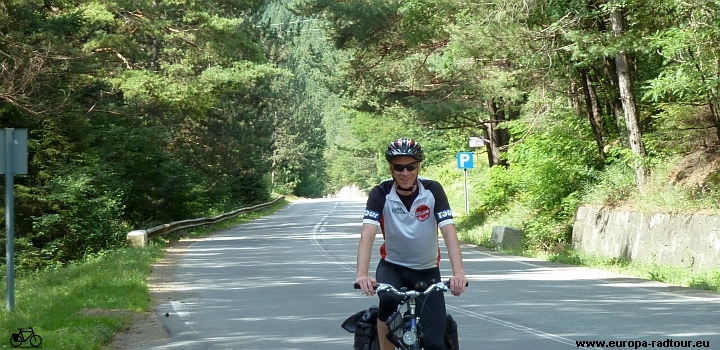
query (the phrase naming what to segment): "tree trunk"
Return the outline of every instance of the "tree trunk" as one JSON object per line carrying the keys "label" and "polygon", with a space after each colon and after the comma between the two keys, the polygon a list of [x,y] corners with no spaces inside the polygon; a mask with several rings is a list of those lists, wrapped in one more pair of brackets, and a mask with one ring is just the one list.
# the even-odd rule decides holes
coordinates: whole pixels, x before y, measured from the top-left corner
{"label": "tree trunk", "polygon": [[605,160],[606,156],[604,150],[604,142],[603,138],[604,130],[601,122],[602,118],[597,93],[593,86],[587,71],[580,71],[581,78],[585,99],[587,115],[590,122],[592,131],[596,142],[601,159]]}
{"label": "tree trunk", "polygon": [[[152,56],[150,66],[152,71],[160,71],[159,55],[160,47],[160,43],[158,39],[157,38],[153,38],[152,43]],[[153,3],[153,7],[156,11],[159,4],[158,5],[158,0],[154,0]]]}
{"label": "tree trunk", "polygon": [[716,136],[718,139],[716,145],[720,146],[720,104],[716,101],[709,101],[709,105],[713,123],[715,127]]}
{"label": "tree trunk", "polygon": [[609,108],[612,112],[614,116],[617,131],[621,144],[626,147],[629,147],[629,143],[627,134],[627,130],[624,123],[624,113],[619,95],[619,89],[617,85],[618,80],[616,66],[614,60],[606,57],[604,60],[604,72],[608,79],[609,85],[605,87],[609,94],[608,99]]}
{"label": "tree trunk", "polygon": [[569,92],[570,96],[570,104],[571,106],[575,111],[578,116],[582,114],[581,106],[579,98],[579,93],[577,85],[577,82],[573,79],[570,84],[570,88]]}
{"label": "tree trunk", "polygon": [[[718,91],[715,87],[711,91],[711,95],[710,99],[708,103],[710,110],[713,123],[715,127],[716,136],[718,139],[716,146],[720,147],[720,102],[718,98]],[[716,62],[716,78],[720,78],[720,58]]]}
{"label": "tree trunk", "polygon": [[[615,61],[612,57],[603,57],[603,72],[593,66],[593,70],[596,77],[600,77],[598,81],[601,87],[603,87],[607,94],[605,107],[608,114],[612,113],[615,123],[616,131],[621,145],[625,147],[629,147],[627,132],[624,121],[625,118],[619,91],[617,73]],[[596,21],[595,24],[598,27],[595,29],[601,33],[606,33],[612,30],[607,27],[606,22],[602,21]],[[592,1],[588,2],[588,9],[598,9],[607,1],[602,0],[600,1]],[[614,141],[606,140],[607,143],[618,144]]]}
{"label": "tree trunk", "polygon": [[[631,150],[636,157],[635,164],[637,186],[642,188],[645,184],[648,171],[644,166],[643,161],[646,155],[639,123],[639,118],[634,95],[627,54],[626,50],[622,50],[617,53],[615,60],[618,78],[618,85],[625,117],[625,121],[628,132],[628,138]],[[625,19],[619,8],[611,14],[612,29],[615,37],[621,37],[625,29]]]}
{"label": "tree trunk", "polygon": [[506,120],[504,109],[499,109],[495,101],[490,100],[486,102],[488,108],[491,112],[492,116],[488,122],[487,121],[486,136],[489,140],[488,149],[489,166],[499,165],[508,166],[507,161],[501,158],[501,149],[506,146],[509,140],[509,135],[507,129],[498,129],[496,125]]}
{"label": "tree trunk", "polygon": [[489,127],[490,129],[489,123],[483,123],[482,127],[483,131],[483,139],[486,140],[485,145],[485,146],[487,153],[488,159],[488,163],[489,167],[491,167],[495,165],[492,151],[493,147],[492,142],[490,142],[491,138],[491,134],[489,131]]}

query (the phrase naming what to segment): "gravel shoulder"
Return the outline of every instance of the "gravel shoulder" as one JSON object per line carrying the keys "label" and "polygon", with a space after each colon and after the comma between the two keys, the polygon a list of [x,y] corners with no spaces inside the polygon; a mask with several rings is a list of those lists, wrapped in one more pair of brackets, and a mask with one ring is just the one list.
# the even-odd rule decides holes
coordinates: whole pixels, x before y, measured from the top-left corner
{"label": "gravel shoulder", "polygon": [[182,296],[175,287],[176,280],[175,269],[187,248],[200,239],[184,239],[170,242],[166,248],[166,253],[162,259],[153,264],[151,272],[147,279],[149,290],[149,296],[153,302],[152,310],[141,313],[135,313],[132,320],[125,329],[115,335],[112,341],[103,348],[107,350],[125,350],[167,340],[169,339],[169,335],[162,323],[157,317],[155,310],[157,306],[168,301],[179,300]]}

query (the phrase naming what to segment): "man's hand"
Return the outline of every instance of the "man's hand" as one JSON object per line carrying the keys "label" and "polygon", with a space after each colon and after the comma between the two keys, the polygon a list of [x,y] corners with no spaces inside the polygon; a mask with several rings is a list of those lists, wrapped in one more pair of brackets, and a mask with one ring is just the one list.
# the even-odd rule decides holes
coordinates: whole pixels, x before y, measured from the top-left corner
{"label": "man's hand", "polygon": [[357,276],[355,283],[356,283],[361,287],[361,291],[364,295],[369,296],[375,295],[375,291],[374,288],[376,284],[376,279],[371,277],[365,276],[359,276],[358,278]]}
{"label": "man's hand", "polygon": [[464,274],[459,274],[457,275],[453,275],[449,280],[451,294],[455,296],[459,296],[464,293],[468,281]]}

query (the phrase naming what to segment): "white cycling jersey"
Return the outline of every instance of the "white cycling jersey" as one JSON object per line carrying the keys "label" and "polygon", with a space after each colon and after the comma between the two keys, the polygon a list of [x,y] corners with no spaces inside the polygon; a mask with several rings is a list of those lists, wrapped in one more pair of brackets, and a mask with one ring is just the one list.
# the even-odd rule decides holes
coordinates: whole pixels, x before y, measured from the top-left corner
{"label": "white cycling jersey", "polygon": [[438,245],[438,228],[454,222],[452,214],[446,194],[440,183],[434,180],[418,177],[417,184],[417,196],[408,210],[395,189],[394,180],[390,179],[382,182],[373,188],[369,195],[363,219],[363,223],[379,225],[385,241],[380,248],[381,257],[386,261],[413,269],[427,269],[437,267],[440,261],[440,251]]}

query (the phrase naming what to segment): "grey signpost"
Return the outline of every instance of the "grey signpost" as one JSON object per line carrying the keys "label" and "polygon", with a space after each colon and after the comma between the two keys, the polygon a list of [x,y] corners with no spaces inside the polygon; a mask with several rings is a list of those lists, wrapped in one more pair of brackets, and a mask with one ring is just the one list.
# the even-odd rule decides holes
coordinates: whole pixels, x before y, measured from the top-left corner
{"label": "grey signpost", "polygon": [[465,178],[465,215],[469,215],[469,193],[467,181],[467,173],[468,169],[474,168],[473,152],[458,152],[456,156],[458,169],[464,170]]}
{"label": "grey signpost", "polygon": [[14,174],[27,174],[27,143],[28,137],[27,129],[23,129],[5,128],[5,133],[0,132],[0,174],[5,174],[5,192],[6,204],[5,209],[6,213],[6,247],[7,291],[6,306],[8,311],[13,311],[14,307],[14,196]]}
{"label": "grey signpost", "polygon": [[[458,152],[456,156],[458,169],[462,169],[464,171],[465,193],[465,216],[469,215],[469,191],[467,179],[468,173],[468,169],[474,168],[474,152]],[[474,149],[479,147],[483,147],[486,140],[479,137],[469,137],[468,141],[470,149]]]}

